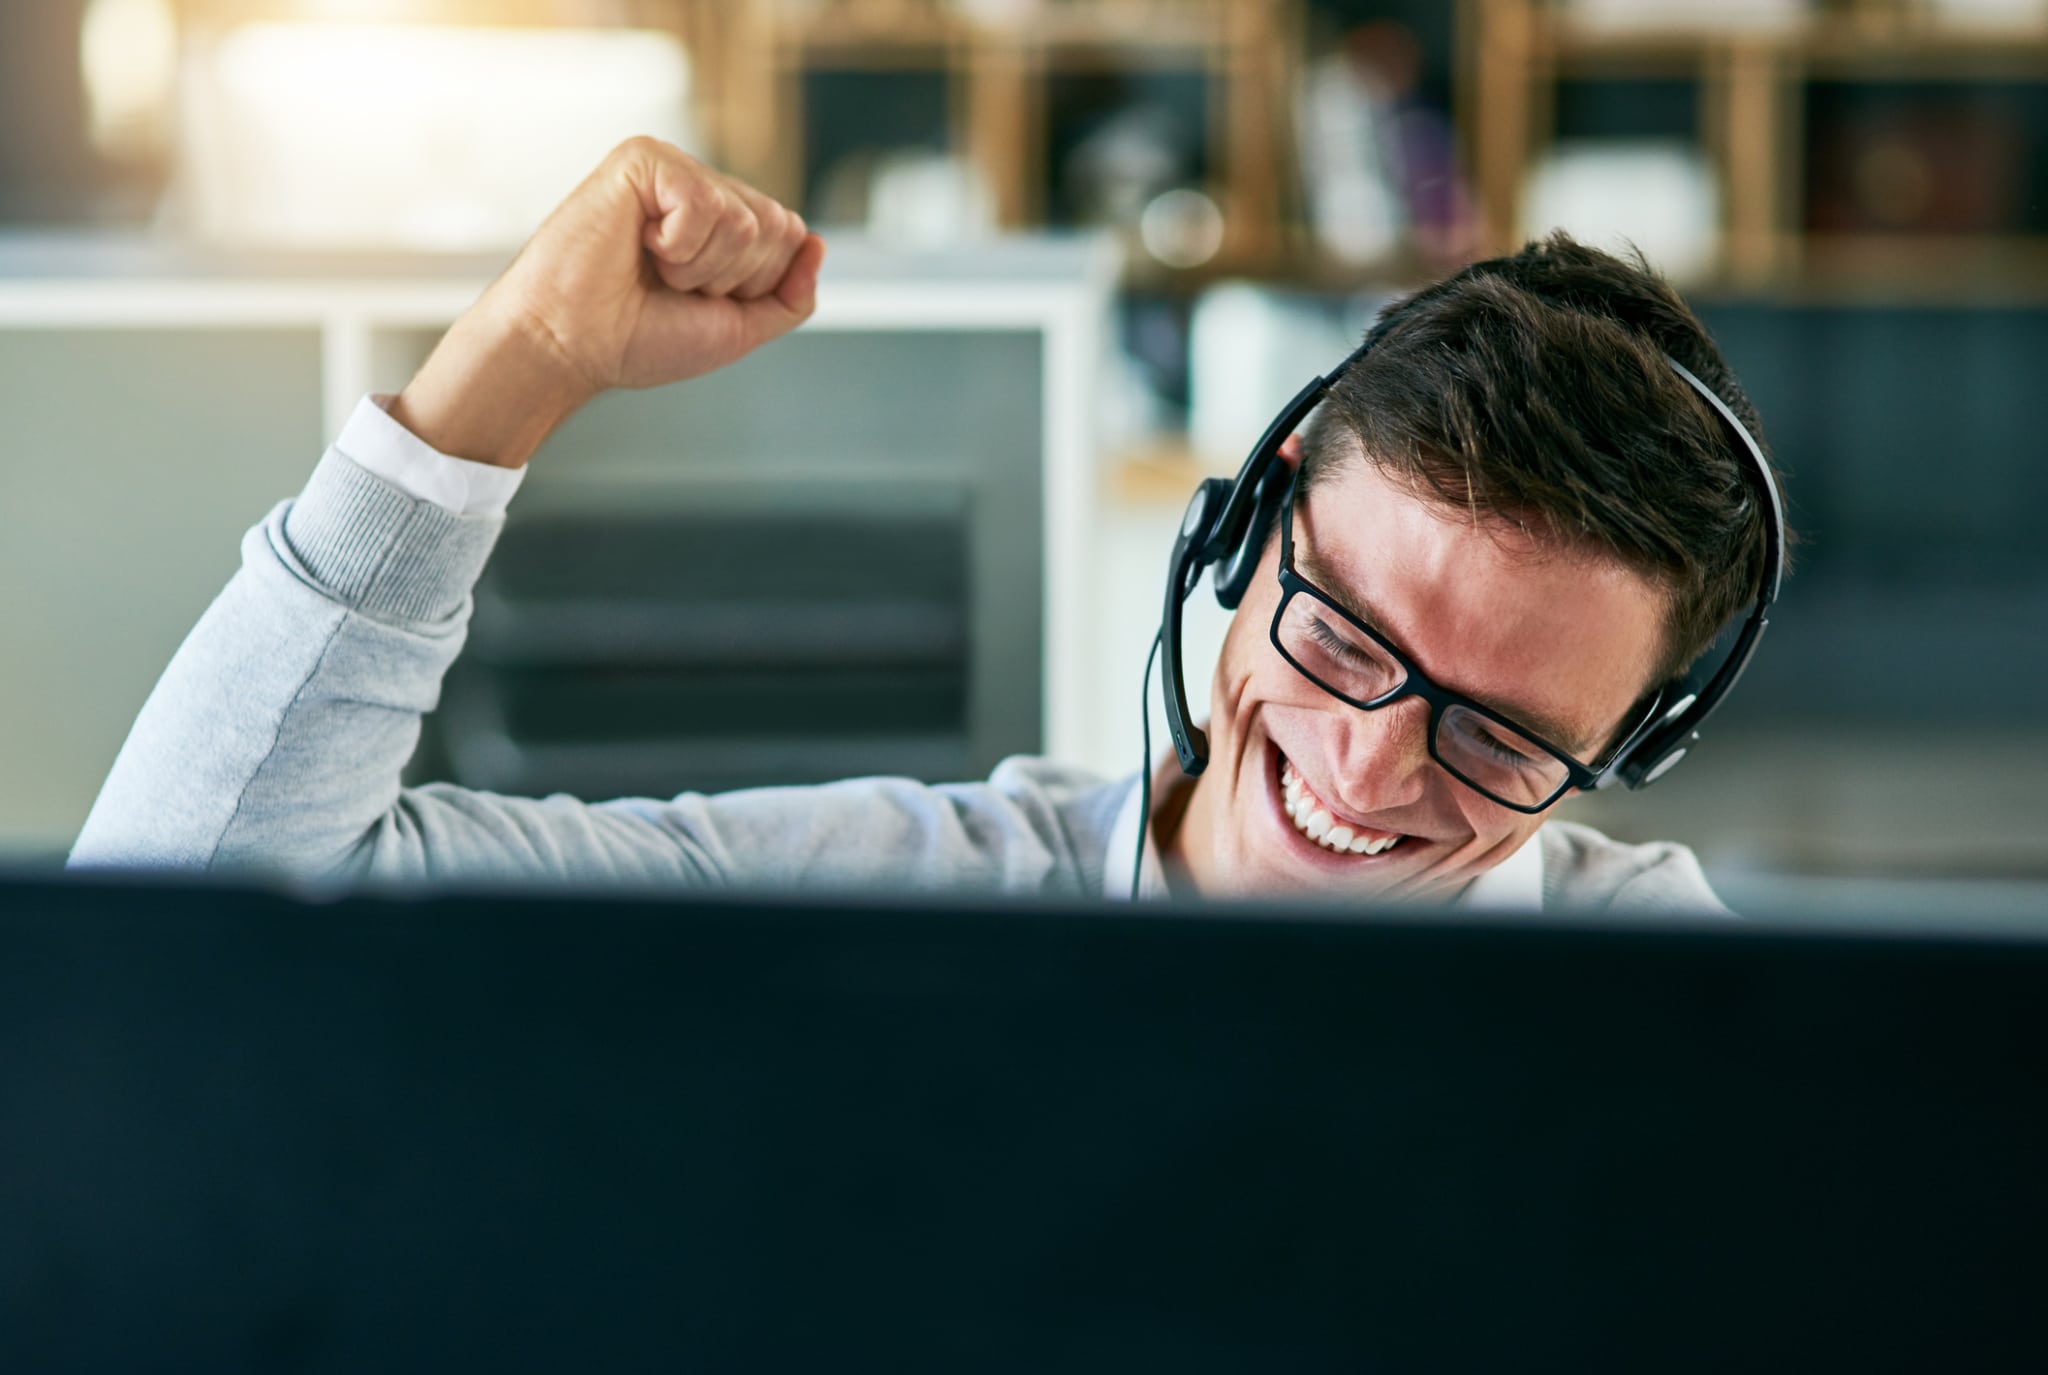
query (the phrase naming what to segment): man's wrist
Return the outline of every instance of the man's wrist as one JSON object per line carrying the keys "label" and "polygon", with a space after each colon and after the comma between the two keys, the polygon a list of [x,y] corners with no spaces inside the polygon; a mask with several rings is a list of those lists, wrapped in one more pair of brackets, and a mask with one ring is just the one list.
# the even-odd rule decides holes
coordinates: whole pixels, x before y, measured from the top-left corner
{"label": "man's wrist", "polygon": [[552,344],[529,325],[499,317],[486,300],[458,319],[417,374],[388,408],[390,416],[441,454],[513,469],[523,466],[548,436],[595,393]]}

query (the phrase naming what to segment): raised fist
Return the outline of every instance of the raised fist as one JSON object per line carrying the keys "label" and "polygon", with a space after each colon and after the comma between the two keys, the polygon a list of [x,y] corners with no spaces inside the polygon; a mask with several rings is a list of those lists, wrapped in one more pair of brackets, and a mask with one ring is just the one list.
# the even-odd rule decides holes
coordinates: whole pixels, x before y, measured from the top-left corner
{"label": "raised fist", "polygon": [[652,387],[712,372],[795,328],[813,313],[824,244],[797,215],[766,196],[660,141],[638,137],[620,145],[547,219],[510,266],[451,330],[392,410],[396,417],[445,453],[506,466],[519,466],[562,419],[604,389]]}

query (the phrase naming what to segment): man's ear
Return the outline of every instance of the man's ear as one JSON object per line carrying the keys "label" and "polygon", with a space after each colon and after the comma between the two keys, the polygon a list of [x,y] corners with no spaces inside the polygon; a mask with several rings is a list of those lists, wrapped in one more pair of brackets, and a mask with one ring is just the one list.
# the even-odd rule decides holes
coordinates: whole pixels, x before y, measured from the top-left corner
{"label": "man's ear", "polygon": [[1277,453],[1290,469],[1298,468],[1302,458],[1302,444],[1301,435],[1298,431],[1289,435],[1278,448]]}

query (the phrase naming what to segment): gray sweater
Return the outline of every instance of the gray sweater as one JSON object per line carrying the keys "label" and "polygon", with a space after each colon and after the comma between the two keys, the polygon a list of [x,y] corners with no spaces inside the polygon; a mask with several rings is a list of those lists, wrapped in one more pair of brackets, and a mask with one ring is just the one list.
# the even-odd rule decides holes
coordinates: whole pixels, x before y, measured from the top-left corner
{"label": "gray sweater", "polygon": [[[70,856],[73,867],[240,868],[376,879],[547,879],[583,883],[952,888],[1091,897],[1123,891],[1132,859],[1108,851],[1119,814],[1134,803],[1136,777],[1113,780],[1037,758],[1008,759],[984,782],[937,786],[890,778],[657,799],[512,798],[440,784],[405,789],[399,778],[464,640],[473,586],[491,552],[503,518],[459,516],[408,494],[330,449],[299,498],[281,505],[244,537],[242,567],[184,642],[142,710]],[[1722,911],[1689,851],[1675,845],[1623,846],[1585,827],[1553,821],[1541,828],[1544,906],[1625,911]]]}

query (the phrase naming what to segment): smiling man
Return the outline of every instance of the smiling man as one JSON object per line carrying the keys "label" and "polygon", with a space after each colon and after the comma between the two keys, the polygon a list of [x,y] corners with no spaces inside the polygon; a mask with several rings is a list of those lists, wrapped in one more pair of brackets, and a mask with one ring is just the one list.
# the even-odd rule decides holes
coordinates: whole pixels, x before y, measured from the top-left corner
{"label": "smiling man", "polygon": [[985,889],[1074,896],[1124,892],[1135,853],[1152,892],[1270,895],[1290,891],[1527,907],[1717,910],[1693,857],[1679,846],[1628,846],[1544,817],[1748,601],[1762,577],[1763,518],[1711,413],[1667,365],[1680,360],[1752,426],[1750,410],[1698,322],[1655,277],[1561,239],[1468,270],[1397,307],[1281,459],[1290,482],[1215,671],[1212,765],[1191,783],[1164,766],[1149,817],[1137,785],[1037,759],[1008,759],[985,782],[930,786],[903,779],[595,802],[501,797],[443,785],[403,788],[400,775],[464,638],[474,588],[528,460],[563,419],[604,389],[675,383],[720,367],[798,326],[812,312],[825,246],[785,207],[665,145],[641,139],[622,145],[562,204],[397,397],[365,400],[297,498],[278,507],[243,540],[243,566],[182,646],[138,719],[73,852],[74,866],[248,868],[356,876]]}
{"label": "smiling man", "polygon": [[[1558,236],[1509,257],[1479,263],[1391,307],[1300,433],[1279,447],[1287,488],[1221,652],[1212,690],[1211,763],[1191,786],[1161,771],[1163,805],[1152,818],[1166,863],[1154,887],[1176,875],[1200,891],[1264,892],[1282,886],[1524,907],[1553,902],[1710,910],[1718,905],[1690,853],[1678,845],[1620,846],[1586,827],[1545,820],[1557,801],[1608,773],[1633,732],[1685,695],[1684,674],[1774,580],[1774,480],[1762,451],[1746,454],[1756,415],[1700,324],[1667,286],[1641,269]],[[1727,405],[1733,425],[1715,418],[1700,390]]]}

